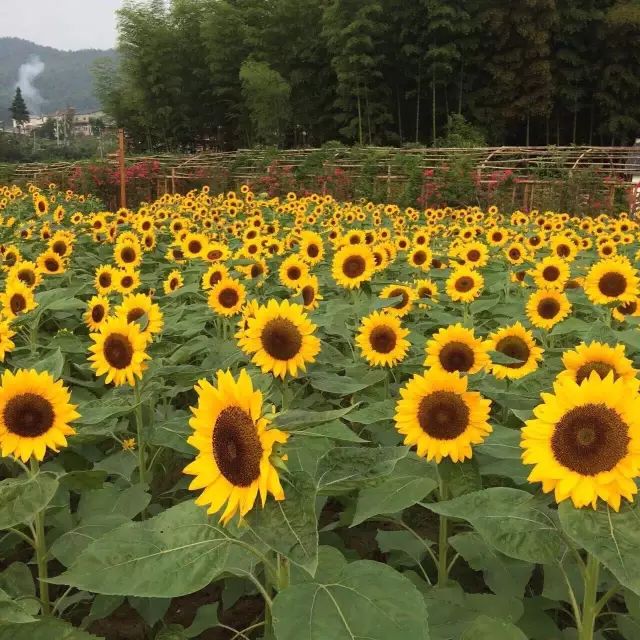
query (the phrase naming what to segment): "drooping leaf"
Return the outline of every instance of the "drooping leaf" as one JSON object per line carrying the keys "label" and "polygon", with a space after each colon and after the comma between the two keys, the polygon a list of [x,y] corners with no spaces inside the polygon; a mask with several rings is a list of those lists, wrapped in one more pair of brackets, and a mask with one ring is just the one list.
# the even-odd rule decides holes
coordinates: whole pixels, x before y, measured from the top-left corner
{"label": "drooping leaf", "polygon": [[6,529],[22,523],[31,521],[37,513],[46,507],[52,499],[58,487],[58,482],[54,473],[44,472],[33,476],[14,479],[6,479],[0,482],[0,529]]}

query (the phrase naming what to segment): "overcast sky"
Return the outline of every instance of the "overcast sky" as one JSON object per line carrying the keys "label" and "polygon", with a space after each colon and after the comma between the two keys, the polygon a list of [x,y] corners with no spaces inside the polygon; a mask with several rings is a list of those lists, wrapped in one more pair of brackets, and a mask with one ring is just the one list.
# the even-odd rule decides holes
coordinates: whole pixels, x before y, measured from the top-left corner
{"label": "overcast sky", "polygon": [[26,39],[41,45],[51,46],[62,50],[74,50],[90,48],[103,49],[114,47],[116,39],[116,27],[115,10],[123,4],[123,0],[0,0],[0,37],[10,36]]}

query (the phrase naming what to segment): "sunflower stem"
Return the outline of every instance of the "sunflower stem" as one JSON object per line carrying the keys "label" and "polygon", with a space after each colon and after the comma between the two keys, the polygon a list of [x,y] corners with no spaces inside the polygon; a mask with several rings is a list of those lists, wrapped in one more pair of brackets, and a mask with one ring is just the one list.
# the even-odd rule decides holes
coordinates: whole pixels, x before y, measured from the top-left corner
{"label": "sunflower stem", "polygon": [[[440,514],[439,519],[438,559],[438,587],[443,588],[448,580],[448,565],[447,561],[448,547],[448,520],[446,516]],[[445,501],[447,498],[447,493],[446,484],[441,474],[439,472],[439,501]]]}
{"label": "sunflower stem", "polygon": [[138,453],[139,477],[141,484],[146,484],[146,476],[145,451],[143,433],[143,421],[140,388],[139,380],[134,386],[135,402],[135,415],[137,431],[137,445]]}
{"label": "sunflower stem", "polygon": [[[48,582],[47,557],[48,553],[45,535],[45,507],[36,514],[34,524],[34,543],[38,572],[39,592],[43,615],[49,615],[51,610],[50,604],[49,587]],[[33,476],[37,476],[40,470],[38,461],[33,456],[31,459],[31,471]]]}
{"label": "sunflower stem", "polygon": [[586,570],[584,580],[584,595],[582,611],[582,621],[579,633],[579,640],[592,640],[595,628],[595,624],[597,613],[597,594],[600,564],[598,560],[590,553],[587,558]]}

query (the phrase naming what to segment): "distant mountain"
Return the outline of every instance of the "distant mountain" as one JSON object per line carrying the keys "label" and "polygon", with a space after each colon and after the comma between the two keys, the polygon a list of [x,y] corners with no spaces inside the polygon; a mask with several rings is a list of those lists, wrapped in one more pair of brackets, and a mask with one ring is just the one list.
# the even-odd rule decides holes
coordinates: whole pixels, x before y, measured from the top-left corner
{"label": "distant mountain", "polygon": [[[113,50],[96,50],[92,49],[67,52],[39,45],[23,39],[5,37],[0,39],[0,120],[8,123],[10,116],[8,110],[13,98],[21,67],[24,63],[30,66],[22,68],[25,81],[32,77],[31,83],[38,93],[26,96],[32,115],[46,114],[69,106],[74,107],[79,112],[95,110],[101,108],[94,92],[91,67],[96,58],[113,58],[118,54]],[[41,69],[40,73],[33,77]]]}

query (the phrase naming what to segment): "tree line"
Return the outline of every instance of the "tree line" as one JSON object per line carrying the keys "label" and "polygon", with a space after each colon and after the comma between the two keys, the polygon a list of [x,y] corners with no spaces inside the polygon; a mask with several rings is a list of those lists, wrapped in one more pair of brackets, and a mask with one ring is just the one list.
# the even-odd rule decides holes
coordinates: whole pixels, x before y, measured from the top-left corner
{"label": "tree line", "polygon": [[119,12],[119,60],[101,61],[95,67],[96,91],[106,111],[126,130],[132,143],[147,149],[232,148],[266,143],[290,146],[320,145],[330,140],[366,145],[443,144],[453,125],[476,141],[497,145],[630,144],[640,133],[640,4],[635,0],[350,0],[176,0],[152,0],[142,4],[128,1]]}

